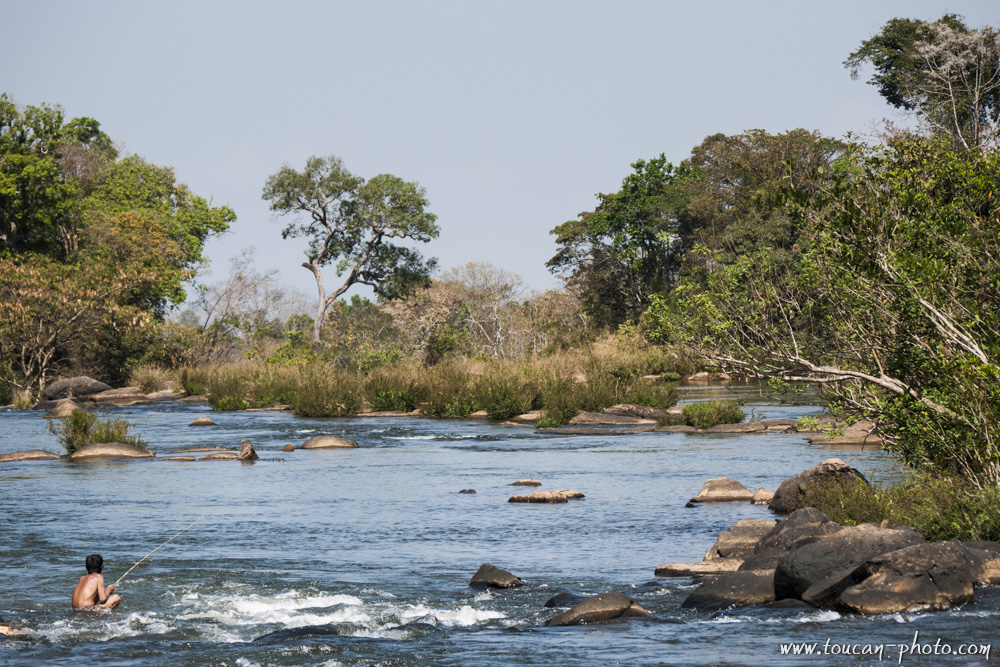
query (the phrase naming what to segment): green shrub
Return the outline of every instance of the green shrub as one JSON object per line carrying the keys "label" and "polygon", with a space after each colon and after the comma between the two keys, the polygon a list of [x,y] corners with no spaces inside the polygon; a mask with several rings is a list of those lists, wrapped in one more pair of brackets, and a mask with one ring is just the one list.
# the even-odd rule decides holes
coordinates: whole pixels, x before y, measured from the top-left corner
{"label": "green shrub", "polygon": [[185,368],[181,370],[181,384],[186,394],[190,396],[202,396],[207,392],[206,379],[206,375],[204,371],[200,369],[193,369]]}
{"label": "green shrub", "polygon": [[912,526],[929,541],[950,540],[1000,540],[1000,488],[990,485],[979,490],[966,479],[938,477],[914,473],[910,479],[895,486],[885,487],[875,484],[870,486],[862,483],[832,482],[808,488],[803,500],[804,506],[815,507],[842,525],[857,525],[863,523],[879,523],[885,519],[894,524]]}
{"label": "green shrub", "polygon": [[532,381],[514,377],[495,376],[487,378],[482,381],[479,390],[482,404],[490,419],[503,421],[524,413],[530,410],[538,394],[537,386]]}
{"label": "green shrub", "polygon": [[722,401],[714,400],[691,403],[684,406],[679,419],[674,418],[664,421],[673,424],[682,423],[700,429],[706,429],[717,425],[739,423],[744,420],[745,414],[737,401]]}
{"label": "green shrub", "polygon": [[56,434],[60,443],[64,446],[68,454],[72,454],[82,447],[90,444],[99,443],[119,442],[145,448],[148,442],[130,433],[132,427],[125,419],[101,419],[95,413],[80,409],[76,409],[70,415],[50,424],[49,429]]}
{"label": "green shrub", "polygon": [[302,416],[313,417],[347,416],[357,414],[364,405],[363,381],[359,375],[348,370],[327,365],[311,365],[300,368],[297,388],[290,402],[295,413]]}
{"label": "green shrub", "polygon": [[252,406],[247,400],[234,396],[228,396],[216,397],[213,395],[211,402],[213,409],[217,411],[235,411],[246,410]]}
{"label": "green shrub", "polygon": [[557,418],[551,417],[545,417],[537,422],[536,428],[554,428],[560,426],[565,422],[561,421]]}
{"label": "green shrub", "polygon": [[168,387],[168,383],[173,379],[173,373],[170,371],[155,365],[144,364],[139,366],[132,372],[129,382],[131,385],[140,387],[144,393],[148,394],[164,390]]}

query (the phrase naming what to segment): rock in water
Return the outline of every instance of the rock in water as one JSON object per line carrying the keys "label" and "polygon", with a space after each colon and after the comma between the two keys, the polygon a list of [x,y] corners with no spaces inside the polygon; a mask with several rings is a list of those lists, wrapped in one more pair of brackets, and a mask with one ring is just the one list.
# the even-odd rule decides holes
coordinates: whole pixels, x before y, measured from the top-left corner
{"label": "rock in water", "polygon": [[769,504],[769,508],[780,513],[789,513],[803,506],[803,498],[809,490],[819,484],[830,483],[844,483],[855,482],[867,485],[867,481],[861,473],[838,458],[829,458],[818,465],[786,480],[779,486]]}
{"label": "rock in water", "polygon": [[259,458],[252,445],[250,439],[243,439],[241,442],[241,450],[237,457],[239,460],[246,461],[253,461]]}
{"label": "rock in water", "polygon": [[490,564],[482,564],[470,581],[469,586],[477,588],[507,588],[518,587],[522,585],[522,581],[510,572],[500,569]]}
{"label": "rock in water", "polygon": [[715,544],[711,547],[706,555],[705,560],[717,558],[742,557],[753,551],[755,547],[776,525],[775,520],[761,519],[740,519],[729,529],[720,534]]}
{"label": "rock in water", "polygon": [[306,440],[301,447],[301,449],[327,449],[354,448],[358,447],[357,442],[351,439],[335,436],[315,436]]}
{"label": "rock in water", "polygon": [[69,378],[56,381],[47,387],[44,391],[42,397],[47,400],[55,400],[63,398],[87,396],[86,395],[107,391],[112,388],[108,385],[86,376],[78,376],[80,377]]}
{"label": "rock in water", "polygon": [[124,443],[114,442],[112,443],[97,443],[84,446],[80,448],[70,455],[70,459],[75,461],[99,458],[145,458],[154,457],[156,453],[144,448]]}
{"label": "rock in water", "polygon": [[55,407],[44,415],[44,418],[49,419],[61,419],[69,416],[75,411],[81,408],[71,400],[67,399],[63,399],[58,402]]}
{"label": "rock in water", "polygon": [[637,601],[626,595],[616,592],[601,594],[588,598],[570,609],[548,620],[545,625],[554,627],[614,621],[622,619],[652,616],[639,605]]}
{"label": "rock in water", "polygon": [[190,423],[189,426],[215,426],[216,424],[211,418],[205,417],[199,417]]}
{"label": "rock in water", "polygon": [[541,486],[540,480],[528,478],[530,479],[525,479],[519,480],[510,484],[513,486]]}
{"label": "rock in water", "polygon": [[746,502],[751,500],[755,494],[737,481],[724,477],[708,479],[699,493],[690,502],[720,502],[739,501]]}
{"label": "rock in water", "polygon": [[287,444],[283,446],[282,451],[285,452],[291,452],[295,449],[293,445],[291,444]]}
{"label": "rock in water", "polygon": [[695,609],[707,611],[714,611],[731,607],[739,607],[772,602],[774,598],[773,578],[770,574],[750,571],[738,571],[721,574],[703,583],[685,599],[681,606],[686,609]]}
{"label": "rock in water", "polygon": [[39,460],[57,460],[61,458],[59,455],[43,450],[33,450],[20,451],[4,453],[0,453],[0,462],[32,461]]}

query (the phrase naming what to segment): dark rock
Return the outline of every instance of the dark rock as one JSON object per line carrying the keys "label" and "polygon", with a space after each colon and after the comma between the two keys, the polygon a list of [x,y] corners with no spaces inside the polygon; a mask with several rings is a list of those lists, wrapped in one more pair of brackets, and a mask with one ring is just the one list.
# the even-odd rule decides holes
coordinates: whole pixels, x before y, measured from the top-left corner
{"label": "dark rock", "polygon": [[300,448],[308,450],[319,449],[358,448],[357,442],[351,439],[335,436],[314,436],[306,440]]}
{"label": "dark rock", "polygon": [[604,593],[588,598],[570,609],[548,620],[544,625],[556,627],[592,623],[606,622],[638,617],[648,617],[652,615],[641,607],[635,599],[621,593]]}
{"label": "dark rock", "polygon": [[738,571],[721,574],[703,583],[685,599],[681,606],[686,609],[694,609],[712,611],[732,607],[740,607],[768,603],[774,601],[774,593],[773,578],[769,574],[749,571]]}
{"label": "dark rock", "polygon": [[43,392],[42,397],[48,400],[55,400],[63,398],[75,398],[106,391],[112,388],[108,385],[86,376],[77,377],[58,380],[47,387]]}
{"label": "dark rock", "polygon": [[469,488],[470,489],[463,489],[458,492],[458,493],[463,494],[475,494],[477,490],[473,489]]}
{"label": "dark rock", "polygon": [[99,458],[145,458],[154,457],[155,453],[145,448],[123,443],[114,442],[112,443],[97,443],[84,446],[78,449],[70,455],[70,459],[75,461]]}
{"label": "dark rock", "polygon": [[752,554],[747,554],[740,569],[754,571],[773,571],[782,557],[799,546],[821,539],[842,529],[840,525],[833,522],[824,514],[813,508],[805,508],[794,512],[785,520],[780,522],[755,546]]}
{"label": "dark rock", "polygon": [[565,489],[564,490],[544,491],[540,491],[527,495],[514,495],[508,499],[508,503],[564,503],[571,499],[581,499],[585,497],[581,492]]}
{"label": "dark rock", "polygon": [[603,414],[611,415],[627,416],[656,421],[669,417],[670,413],[665,410],[640,405],[630,404],[617,404],[605,409]]}
{"label": "dark rock", "polygon": [[510,572],[500,569],[490,564],[482,564],[470,581],[469,586],[476,588],[499,588],[503,589],[507,588],[518,587],[522,585],[522,581]]}
{"label": "dark rock", "polygon": [[247,461],[253,461],[259,458],[252,445],[250,439],[243,439],[241,442],[241,449],[237,457],[238,460]]}
{"label": "dark rock", "polygon": [[6,462],[29,461],[61,459],[59,455],[43,450],[36,449],[30,450],[2,453],[0,453],[0,462]]}
{"label": "dark rock", "polygon": [[775,599],[792,598],[803,599],[803,595],[810,587],[825,581],[832,576],[837,578],[839,585],[846,583],[841,572],[851,570],[882,554],[925,542],[924,537],[911,528],[884,528],[875,524],[865,524],[857,526],[844,527],[835,533],[816,541],[796,546],[778,562],[774,577]]}
{"label": "dark rock", "polygon": [[567,592],[560,592],[545,602],[545,608],[567,607],[571,607],[582,602],[586,599],[584,596]]}
{"label": "dark rock", "polygon": [[831,458],[810,469],[796,475],[784,481],[778,488],[769,504],[769,508],[780,513],[788,513],[802,507],[804,495],[812,488],[819,484],[856,482],[869,484],[860,472],[846,464],[841,459]]}
{"label": "dark rock", "polygon": [[915,545],[878,556],[860,568],[863,581],[844,590],[839,599],[839,609],[869,614],[895,613],[912,610],[942,609],[973,600],[973,568],[964,547],[957,541]]}
{"label": "dark rock", "polygon": [[732,501],[747,502],[753,498],[753,492],[738,482],[726,477],[708,479],[697,495],[691,498],[691,502],[728,502]]}

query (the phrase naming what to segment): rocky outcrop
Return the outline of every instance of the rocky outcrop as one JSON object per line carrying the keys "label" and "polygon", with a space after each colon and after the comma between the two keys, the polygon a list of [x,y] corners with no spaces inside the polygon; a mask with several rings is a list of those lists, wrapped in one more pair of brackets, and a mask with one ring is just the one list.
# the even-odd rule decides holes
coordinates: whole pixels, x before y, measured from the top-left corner
{"label": "rocky outcrop", "polygon": [[778,563],[784,556],[800,546],[814,542],[839,531],[843,528],[821,512],[813,508],[804,508],[794,512],[786,519],[777,523],[768,534],[764,536],[751,553],[746,554],[741,570],[758,571],[774,571]]}
{"label": "rocky outcrop", "polygon": [[570,609],[548,620],[544,625],[554,627],[605,622],[610,622],[632,618],[651,617],[650,613],[640,606],[638,602],[630,597],[621,593],[604,593],[588,598]]}
{"label": "rocky outcrop", "polygon": [[522,580],[509,572],[496,567],[488,563],[480,566],[470,581],[469,586],[475,588],[498,588],[503,589],[522,586]]}
{"label": "rocky outcrop", "polygon": [[603,410],[605,415],[613,415],[633,417],[647,420],[651,420],[655,422],[670,416],[670,412],[666,410],[654,408],[646,406],[631,404],[617,404]]}
{"label": "rocky outcrop", "polygon": [[215,426],[216,424],[211,418],[207,417],[200,417],[189,423],[189,426]]}
{"label": "rocky outcrop", "polygon": [[330,449],[353,448],[359,447],[357,442],[351,439],[335,436],[315,436],[307,439],[301,446],[301,449],[311,450],[314,449]]}
{"label": "rocky outcrop", "polygon": [[760,433],[768,430],[761,422],[743,422],[745,423],[721,424],[705,429],[705,433],[724,434],[733,434]]}
{"label": "rocky outcrop", "polygon": [[832,483],[846,484],[855,482],[869,484],[863,475],[858,471],[837,458],[831,458],[825,460],[817,466],[798,474],[784,481],[778,488],[769,504],[769,508],[780,513],[788,513],[803,507],[803,500],[807,492],[818,485]]}
{"label": "rocky outcrop", "polygon": [[659,426],[654,429],[656,432],[677,433],[689,433],[698,432],[698,429],[692,426],[684,424],[673,424],[675,425]]}
{"label": "rocky outcrop", "polygon": [[78,377],[62,379],[51,384],[43,391],[42,398],[48,400],[56,400],[64,398],[76,398],[110,390],[110,386],[86,376],[78,376]]}
{"label": "rocky outcrop", "polygon": [[89,394],[84,397],[85,401],[103,406],[126,406],[142,404],[146,404],[151,401],[145,395],[139,387],[125,387],[117,389],[110,389],[101,392]]}
{"label": "rocky outcrop", "polygon": [[72,413],[81,408],[70,399],[64,399],[57,402],[56,406],[49,411],[44,416],[45,419],[62,419],[70,416]]}
{"label": "rocky outcrop", "polygon": [[876,447],[881,446],[881,439],[875,432],[875,425],[868,421],[860,421],[843,429],[843,433],[822,433],[806,437],[807,441],[813,444],[844,445],[870,445]]}
{"label": "rocky outcrop", "polygon": [[757,489],[754,493],[751,502],[760,505],[769,504],[775,494],[770,490],[762,487]]}
{"label": "rocky outcrop", "polygon": [[[870,559],[882,554],[925,542],[924,537],[911,528],[884,528],[875,524],[865,524],[845,528],[814,542],[798,545],[778,561],[774,576],[774,586],[775,598],[779,600],[784,598],[805,599],[803,595],[812,586],[825,590],[824,596],[838,595],[841,591],[829,587],[834,582],[825,582],[831,577],[842,583],[841,573],[847,570],[853,571]],[[817,606],[824,606],[815,591],[812,599],[806,601]]]}
{"label": "rocky outcrop", "polygon": [[554,608],[571,607],[582,602],[586,599],[584,596],[563,591],[558,593],[545,602],[544,606],[547,608]]}
{"label": "rocky outcrop", "polygon": [[222,451],[218,452],[215,452],[202,457],[198,460],[204,461],[209,460],[237,460],[239,456],[239,453],[234,451]]}
{"label": "rocky outcrop", "polygon": [[565,490],[545,491],[538,491],[534,493],[526,495],[516,495],[509,498],[508,503],[564,503],[571,499],[583,499],[585,496],[581,493],[573,490],[563,489]]}
{"label": "rocky outcrop", "polygon": [[39,460],[57,460],[61,458],[59,455],[43,450],[35,449],[33,450],[16,451],[14,452],[0,453],[0,462],[36,461]]}
{"label": "rocky outcrop", "polygon": [[696,563],[670,563],[661,565],[655,568],[654,572],[655,576],[664,577],[694,577],[699,578],[716,576],[728,572],[738,571],[743,561],[738,558],[717,558]]}
{"label": "rocky outcrop", "polygon": [[773,577],[768,574],[750,571],[738,571],[721,574],[705,582],[689,595],[682,604],[681,608],[709,611],[767,603],[774,601]]}
{"label": "rocky outcrop", "polygon": [[502,423],[512,425],[535,426],[544,416],[541,411],[534,411],[514,416]]}
{"label": "rocky outcrop", "polygon": [[629,415],[614,414],[606,413],[580,412],[569,421],[570,425],[578,426],[595,425],[655,425],[658,421],[655,419],[637,417]]}
{"label": "rocky outcrop", "polygon": [[730,502],[734,501],[747,502],[753,498],[753,492],[738,482],[726,477],[708,479],[697,495],[691,499],[691,503],[708,502]]}
{"label": "rocky outcrop", "polygon": [[541,485],[541,483],[538,479],[528,478],[526,479],[519,480],[509,484],[512,486],[527,486],[536,487]]}
{"label": "rocky outcrop", "polygon": [[147,458],[154,457],[155,453],[145,448],[118,442],[110,443],[97,443],[84,446],[72,453],[69,458],[74,461],[97,459],[122,459]]}
{"label": "rocky outcrop", "polygon": [[249,439],[243,439],[241,442],[241,448],[237,458],[242,461],[253,461],[258,459],[259,457],[255,451]]}

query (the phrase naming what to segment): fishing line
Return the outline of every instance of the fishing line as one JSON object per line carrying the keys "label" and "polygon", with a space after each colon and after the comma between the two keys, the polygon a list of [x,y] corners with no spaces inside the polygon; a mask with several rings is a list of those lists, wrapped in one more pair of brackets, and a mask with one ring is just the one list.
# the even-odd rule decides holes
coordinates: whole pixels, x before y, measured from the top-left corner
{"label": "fishing line", "polygon": [[188,530],[199,521],[205,515],[202,515],[185,528],[174,535],[138,561],[117,580],[114,584],[117,588],[117,584],[137,566],[143,561],[172,540]]}

